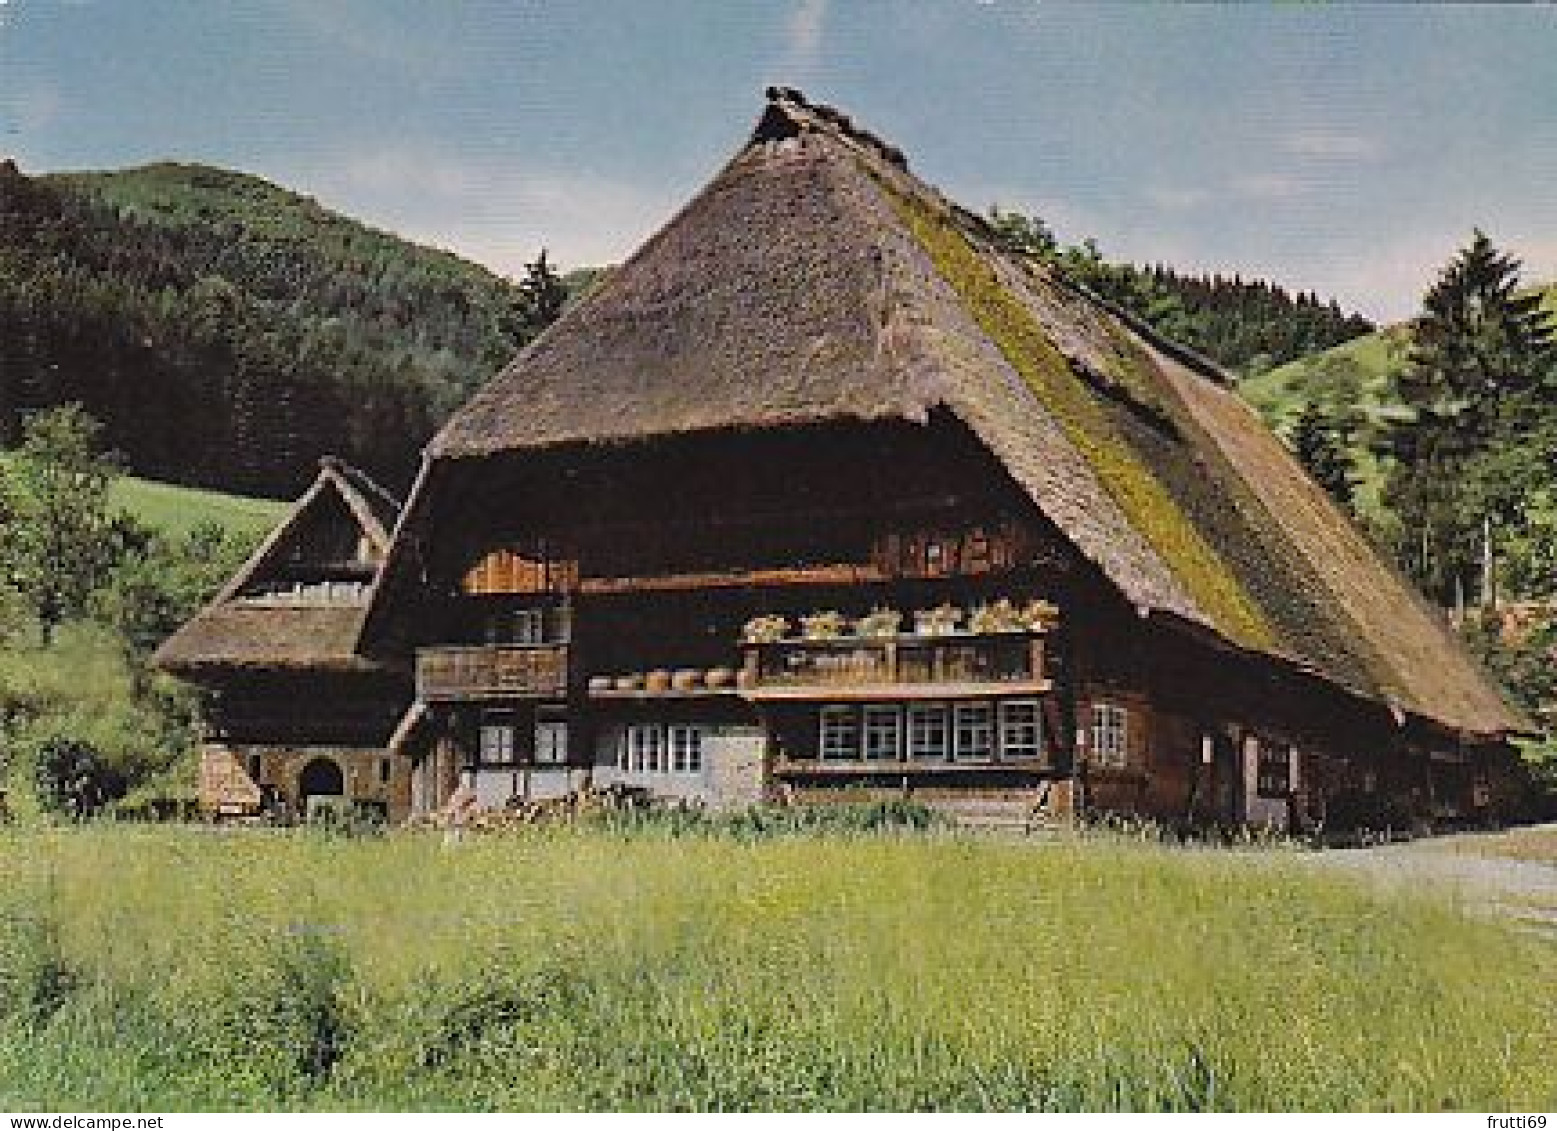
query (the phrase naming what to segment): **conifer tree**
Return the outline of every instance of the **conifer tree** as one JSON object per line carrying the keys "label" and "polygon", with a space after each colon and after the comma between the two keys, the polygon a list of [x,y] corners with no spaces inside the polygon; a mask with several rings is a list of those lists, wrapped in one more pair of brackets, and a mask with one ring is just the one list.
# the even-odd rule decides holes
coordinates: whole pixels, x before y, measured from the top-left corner
{"label": "conifer tree", "polygon": [[1317,400],[1306,405],[1294,427],[1292,438],[1294,453],[1317,483],[1340,504],[1351,510],[1356,489],[1356,470],[1350,452],[1349,438],[1345,433],[1344,426]]}

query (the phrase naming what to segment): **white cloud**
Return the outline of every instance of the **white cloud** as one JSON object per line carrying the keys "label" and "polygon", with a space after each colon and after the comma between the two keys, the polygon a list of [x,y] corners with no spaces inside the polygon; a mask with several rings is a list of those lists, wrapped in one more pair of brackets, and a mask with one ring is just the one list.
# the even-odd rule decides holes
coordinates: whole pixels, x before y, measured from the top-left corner
{"label": "white cloud", "polygon": [[409,36],[371,4],[364,5],[354,0],[275,0],[286,17],[309,34],[333,47],[374,63],[390,65],[415,75],[425,76],[441,68],[440,57],[433,44]]}
{"label": "white cloud", "polygon": [[414,240],[453,251],[508,276],[518,275],[543,246],[563,268],[621,261],[672,215],[681,190],[653,191],[582,170],[562,171],[528,163],[517,157],[459,157],[410,146],[370,148],[335,156],[327,164],[273,171],[277,179],[319,198],[321,203]]}
{"label": "white cloud", "polygon": [[1305,179],[1288,173],[1260,172],[1241,175],[1233,178],[1228,184],[1232,194],[1241,199],[1261,201],[1288,200],[1305,194],[1309,186]]}
{"label": "white cloud", "polygon": [[801,81],[811,76],[820,61],[823,35],[827,14],[828,0],[799,0],[789,17],[785,30],[786,52],[783,65],[786,77]]}
{"label": "white cloud", "polygon": [[1145,188],[1143,193],[1148,203],[1162,210],[1176,211],[1194,208],[1210,201],[1214,195],[1206,188],[1190,188],[1168,185],[1152,185]]}
{"label": "white cloud", "polygon": [[1298,130],[1281,139],[1282,150],[1296,156],[1327,159],[1372,160],[1382,156],[1383,147],[1376,139],[1359,133],[1321,129]]}

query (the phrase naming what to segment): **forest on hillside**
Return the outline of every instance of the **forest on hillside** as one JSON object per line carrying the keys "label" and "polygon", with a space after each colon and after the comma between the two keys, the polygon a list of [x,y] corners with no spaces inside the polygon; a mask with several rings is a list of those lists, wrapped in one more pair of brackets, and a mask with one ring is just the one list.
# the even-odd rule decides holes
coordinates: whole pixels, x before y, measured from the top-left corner
{"label": "forest on hillside", "polygon": [[15,443],[26,415],[53,405],[77,401],[105,426],[104,440],[135,472],[152,478],[280,497],[292,496],[307,482],[321,453],[335,453],[397,487],[409,484],[423,443],[441,421],[560,309],[566,287],[542,256],[524,281],[513,283],[451,254],[423,248],[357,223],[259,178],[204,166],[164,164],[118,172],[31,177],[0,163],[0,444]]}
{"label": "forest on hillside", "polygon": [[1375,328],[1369,320],[1309,291],[1291,292],[1277,283],[1234,275],[1184,273],[1163,264],[1146,266],[1105,259],[1097,243],[1090,239],[1064,246],[1043,219],[991,206],[986,219],[1006,250],[1040,259],[1057,267],[1067,278],[1135,316],[1172,341],[1195,350],[1237,376],[1250,376],[1370,333]]}

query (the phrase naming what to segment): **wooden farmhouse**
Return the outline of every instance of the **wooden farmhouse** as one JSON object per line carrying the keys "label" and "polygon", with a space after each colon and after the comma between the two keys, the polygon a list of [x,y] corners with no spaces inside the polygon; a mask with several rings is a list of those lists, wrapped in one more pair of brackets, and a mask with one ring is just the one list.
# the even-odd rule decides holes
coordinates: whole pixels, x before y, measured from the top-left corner
{"label": "wooden farmhouse", "polygon": [[409,813],[410,762],[389,756],[388,743],[412,693],[404,666],[366,658],[357,649],[371,588],[386,557],[399,503],[359,471],[327,458],[311,487],[215,600],[161,646],[154,659],[160,666],[208,689],[199,791],[202,805],[214,814],[245,815],[266,810],[304,814],[311,796],[338,797],[372,807],[388,818]]}
{"label": "wooden farmhouse", "polygon": [[1513,778],[1509,736],[1526,727],[1439,620],[1306,475],[1217,370],[1035,261],[1002,253],[986,224],[913,176],[899,151],[792,89],[774,89],[748,143],[668,224],[465,405],[434,440],[386,554],[387,510],[341,468],[328,468],[292,517],[221,598],[164,648],[165,662],[217,688],[207,760],[212,789],[297,800],[325,785],[403,813],[436,810],[463,783],[486,806],[619,782],[714,805],[909,794],[932,802],[974,797],[1184,821],[1308,826],[1362,820],[1468,819],[1495,810]]}

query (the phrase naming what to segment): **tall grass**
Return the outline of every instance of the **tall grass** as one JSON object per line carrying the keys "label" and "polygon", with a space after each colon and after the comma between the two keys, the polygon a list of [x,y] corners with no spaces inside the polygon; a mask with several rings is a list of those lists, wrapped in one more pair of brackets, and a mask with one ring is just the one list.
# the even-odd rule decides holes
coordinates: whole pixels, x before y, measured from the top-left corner
{"label": "tall grass", "polygon": [[771,838],[552,827],[452,844],[409,833],[357,841],[288,834],[90,828],[0,835],[0,875],[25,942],[0,949],[0,986],[28,986],[27,1006],[0,1018],[0,1108],[153,1109],[264,1107],[782,1109],[1549,1109],[1557,1104],[1557,953],[1548,942],[1476,920],[1435,899],[1387,897],[1299,866],[1282,853],[1244,854],[1098,842],[1037,846],[940,834],[789,835]]}

